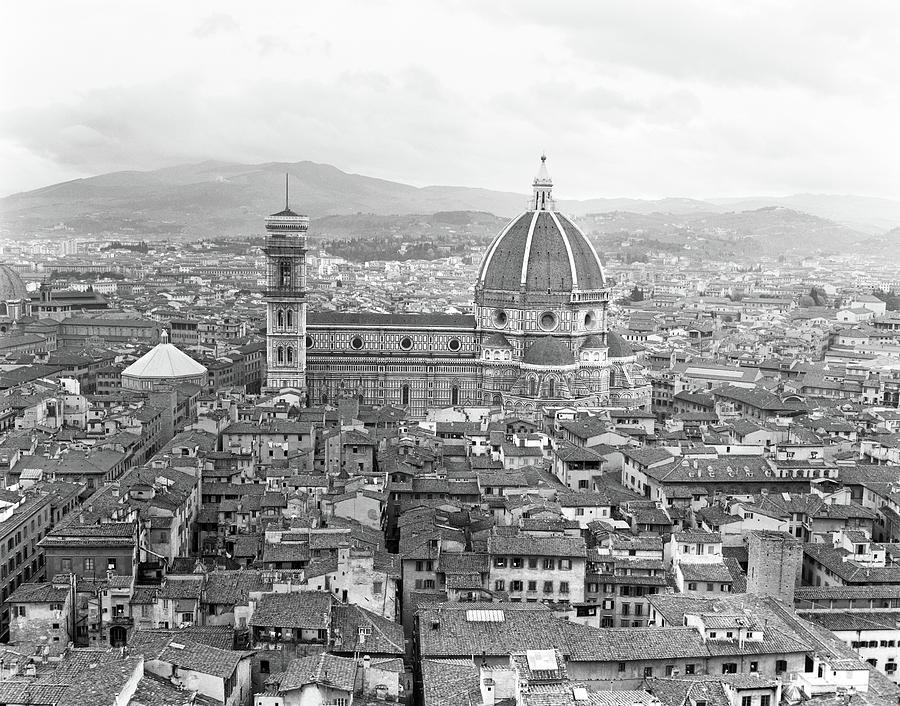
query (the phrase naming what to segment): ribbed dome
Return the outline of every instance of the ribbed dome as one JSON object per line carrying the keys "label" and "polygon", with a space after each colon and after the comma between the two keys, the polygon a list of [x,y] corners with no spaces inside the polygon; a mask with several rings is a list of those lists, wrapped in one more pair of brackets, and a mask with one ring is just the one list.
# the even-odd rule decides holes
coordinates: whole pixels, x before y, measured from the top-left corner
{"label": "ribbed dome", "polygon": [[136,361],[122,371],[122,375],[145,379],[175,379],[201,376],[208,372],[206,368],[172,344],[168,343],[160,343]]}
{"label": "ribbed dome", "polygon": [[528,365],[552,367],[563,367],[577,364],[569,348],[558,339],[551,336],[546,336],[533,343],[525,352],[522,362]]}
{"label": "ribbed dome", "polygon": [[605,282],[602,267],[594,250],[584,234],[564,215],[551,211],[529,211],[514,219],[495,239],[489,248],[480,268],[477,284],[487,290],[519,292],[524,288],[526,292],[570,292],[574,290],[592,290],[604,288]]}
{"label": "ribbed dome", "polygon": [[7,265],[0,264],[0,302],[17,301],[30,298],[23,281],[17,272]]}
{"label": "ribbed dome", "polygon": [[581,350],[601,349],[606,348],[606,346],[598,335],[592,334],[586,338],[581,347]]}
{"label": "ribbed dome", "polygon": [[613,359],[626,358],[634,356],[635,352],[627,341],[620,335],[613,331],[609,331],[607,335],[608,351],[608,358]]}
{"label": "ribbed dome", "polygon": [[533,183],[533,196],[529,210],[512,220],[491,243],[481,264],[475,292],[498,293],[500,300],[507,300],[506,293],[523,294],[534,301],[549,296],[569,295],[574,291],[598,290],[605,288],[605,279],[599,258],[587,238],[571,220],[556,211],[552,193],[552,182],[546,169],[546,157],[542,157],[540,169]]}

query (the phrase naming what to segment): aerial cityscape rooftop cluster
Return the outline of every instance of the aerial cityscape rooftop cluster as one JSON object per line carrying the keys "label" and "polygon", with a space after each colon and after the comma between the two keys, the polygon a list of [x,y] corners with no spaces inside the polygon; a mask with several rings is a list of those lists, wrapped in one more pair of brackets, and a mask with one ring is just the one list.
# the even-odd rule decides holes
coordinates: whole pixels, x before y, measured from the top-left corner
{"label": "aerial cityscape rooftop cluster", "polygon": [[205,241],[68,236],[65,225],[40,237],[9,238],[0,250],[0,704],[214,705],[631,706],[889,706],[900,698],[900,301],[900,263],[863,252],[709,256],[694,246],[675,251],[633,232],[611,236],[596,229],[601,215],[573,217],[558,207],[544,156],[524,213],[507,220],[457,213],[393,235],[391,257],[355,259],[346,241],[324,237],[296,194],[248,236]]}

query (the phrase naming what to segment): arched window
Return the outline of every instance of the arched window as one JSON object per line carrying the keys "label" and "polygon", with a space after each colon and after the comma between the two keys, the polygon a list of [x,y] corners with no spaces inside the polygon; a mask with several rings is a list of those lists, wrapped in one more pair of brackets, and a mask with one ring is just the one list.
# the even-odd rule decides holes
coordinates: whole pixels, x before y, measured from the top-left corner
{"label": "arched window", "polygon": [[281,329],[284,325],[284,311],[281,309],[277,309],[277,327]]}
{"label": "arched window", "polygon": [[292,329],[293,325],[293,312],[290,308],[287,311],[287,327]]}
{"label": "arched window", "polygon": [[451,405],[458,405],[459,403],[460,391],[459,386],[455,385],[451,387]]}
{"label": "arched window", "polygon": [[284,360],[284,350],[283,346],[278,346],[276,356],[277,363],[283,364]]}
{"label": "arched window", "polygon": [[529,394],[532,398],[537,396],[537,379],[533,377],[529,379]]}
{"label": "arched window", "polygon": [[555,398],[555,379],[550,378],[548,382],[548,395],[551,399]]}
{"label": "arched window", "polygon": [[408,384],[401,385],[401,405],[408,405],[410,401],[410,388]]}
{"label": "arched window", "polygon": [[287,363],[290,364],[293,362],[293,352],[294,350],[292,346],[288,346],[286,350],[287,350]]}

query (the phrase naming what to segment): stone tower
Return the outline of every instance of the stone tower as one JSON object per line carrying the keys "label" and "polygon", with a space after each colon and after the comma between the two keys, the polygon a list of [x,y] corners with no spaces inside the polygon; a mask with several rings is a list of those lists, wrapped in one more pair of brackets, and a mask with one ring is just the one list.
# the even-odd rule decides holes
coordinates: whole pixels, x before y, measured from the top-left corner
{"label": "stone tower", "polygon": [[772,531],[752,531],[748,537],[748,561],[747,592],[775,597],[781,600],[789,606],[793,606],[795,589],[801,575],[803,556],[803,542],[789,533]]}
{"label": "stone tower", "polygon": [[305,349],[307,298],[306,282],[306,235],[309,223],[309,217],[290,210],[287,175],[285,185],[285,209],[265,218],[266,240],[264,251],[267,262],[267,279],[264,294],[267,307],[267,369],[266,392],[291,390],[306,394],[306,354]]}

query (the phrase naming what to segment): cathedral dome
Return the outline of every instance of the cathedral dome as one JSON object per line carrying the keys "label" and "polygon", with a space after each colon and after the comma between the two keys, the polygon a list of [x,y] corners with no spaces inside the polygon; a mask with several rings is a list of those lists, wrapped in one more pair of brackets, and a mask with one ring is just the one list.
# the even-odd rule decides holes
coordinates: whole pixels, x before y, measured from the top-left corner
{"label": "cathedral dome", "polygon": [[29,299],[29,295],[23,281],[17,272],[7,265],[0,264],[0,302],[17,301],[24,299]]}
{"label": "cathedral dome", "polygon": [[602,266],[595,250],[582,231],[567,217],[555,211],[551,191],[551,183],[542,157],[541,171],[534,182],[534,196],[529,210],[510,221],[492,242],[480,266],[476,289],[485,292],[547,295],[552,294],[569,294],[574,291],[597,290],[606,287]]}
{"label": "cathedral dome", "polygon": [[537,340],[525,351],[522,361],[525,365],[544,367],[568,367],[576,364],[574,356],[568,347],[558,339],[551,336],[546,336]]}

